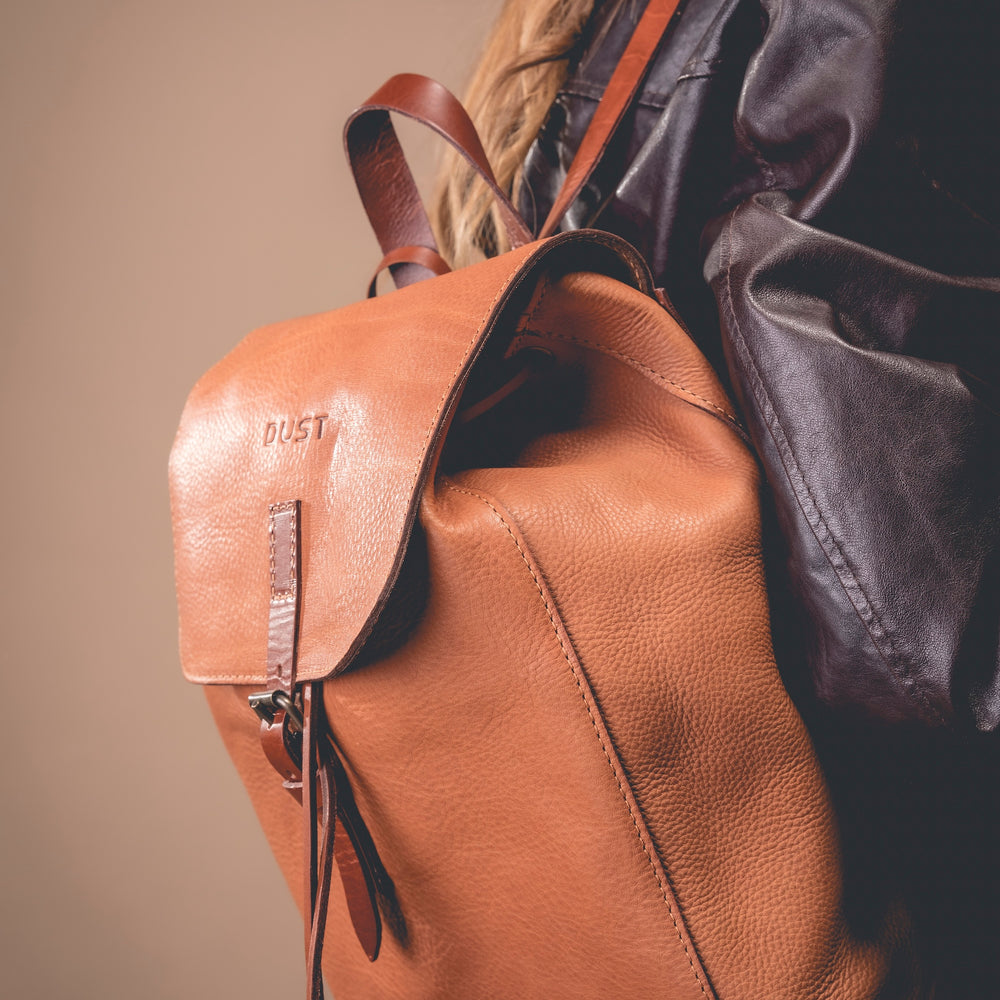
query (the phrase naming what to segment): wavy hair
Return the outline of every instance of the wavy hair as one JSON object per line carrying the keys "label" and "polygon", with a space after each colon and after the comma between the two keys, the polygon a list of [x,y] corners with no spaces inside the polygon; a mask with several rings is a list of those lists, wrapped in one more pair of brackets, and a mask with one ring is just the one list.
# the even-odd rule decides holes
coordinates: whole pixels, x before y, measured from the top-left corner
{"label": "wavy hair", "polygon": [[[488,39],[465,96],[465,105],[476,125],[499,184],[516,201],[521,180],[522,167],[527,151],[540,129],[575,56],[588,21],[601,0],[506,0]],[[487,186],[459,154],[448,149],[443,161],[430,213],[443,257],[455,268],[508,249],[506,235]]]}

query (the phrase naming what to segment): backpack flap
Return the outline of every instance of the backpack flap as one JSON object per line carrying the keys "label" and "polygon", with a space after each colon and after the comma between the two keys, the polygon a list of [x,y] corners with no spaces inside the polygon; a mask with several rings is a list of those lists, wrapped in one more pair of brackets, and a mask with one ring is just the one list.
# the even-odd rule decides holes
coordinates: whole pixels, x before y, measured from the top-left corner
{"label": "backpack flap", "polygon": [[[649,279],[640,258],[626,243],[605,234],[576,232],[533,244],[476,266],[336,311],[271,326],[252,333],[198,382],[188,399],[171,456],[170,471],[182,664],[187,679],[204,684],[258,684],[267,678],[269,619],[276,569],[273,529],[275,505],[292,504],[300,516],[291,556],[300,582],[297,677],[301,681],[320,680],[345,670],[368,636],[398,575],[422,487],[472,364],[504,309],[530,292],[540,271],[556,267],[604,271],[649,291]],[[287,568],[289,553],[276,560]]]}

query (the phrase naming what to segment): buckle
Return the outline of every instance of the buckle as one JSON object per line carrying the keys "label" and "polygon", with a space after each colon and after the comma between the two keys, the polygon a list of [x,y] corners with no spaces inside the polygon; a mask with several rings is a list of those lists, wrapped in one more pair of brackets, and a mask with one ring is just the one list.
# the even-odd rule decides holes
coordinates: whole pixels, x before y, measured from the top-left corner
{"label": "buckle", "polygon": [[281,689],[277,689],[264,692],[249,694],[248,701],[250,706],[260,719],[269,725],[273,725],[278,712],[283,710],[292,729],[296,732],[303,732],[303,720],[301,712],[287,692]]}

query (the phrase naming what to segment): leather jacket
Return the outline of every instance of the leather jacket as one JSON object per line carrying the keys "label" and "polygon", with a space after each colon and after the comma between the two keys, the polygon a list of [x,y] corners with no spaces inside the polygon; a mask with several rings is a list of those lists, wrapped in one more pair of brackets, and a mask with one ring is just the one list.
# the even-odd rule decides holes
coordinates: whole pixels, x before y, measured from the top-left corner
{"label": "leather jacket", "polygon": [[[594,227],[621,234],[642,251],[688,329],[739,399],[768,480],[776,521],[769,569],[776,637],[790,689],[798,697],[828,771],[844,829],[845,860],[863,899],[902,885],[937,980],[935,996],[998,996],[994,938],[1000,927],[995,901],[1000,888],[997,729],[1000,724],[1000,195],[994,176],[1000,153],[995,94],[1000,68],[984,9],[967,0],[945,7],[922,0],[687,0],[654,60],[635,105],[562,228]],[[528,157],[519,209],[538,231],[643,4],[603,4],[590,21],[578,56]]]}

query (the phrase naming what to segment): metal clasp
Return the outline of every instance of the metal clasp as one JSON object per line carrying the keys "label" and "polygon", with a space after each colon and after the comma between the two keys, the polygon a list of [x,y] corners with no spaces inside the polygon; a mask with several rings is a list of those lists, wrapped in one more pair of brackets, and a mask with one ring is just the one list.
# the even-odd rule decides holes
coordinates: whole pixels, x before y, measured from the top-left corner
{"label": "metal clasp", "polygon": [[269,725],[273,725],[276,716],[279,711],[284,711],[291,727],[296,732],[303,732],[303,720],[301,712],[287,692],[281,689],[249,694],[248,701],[250,706],[260,719]]}

